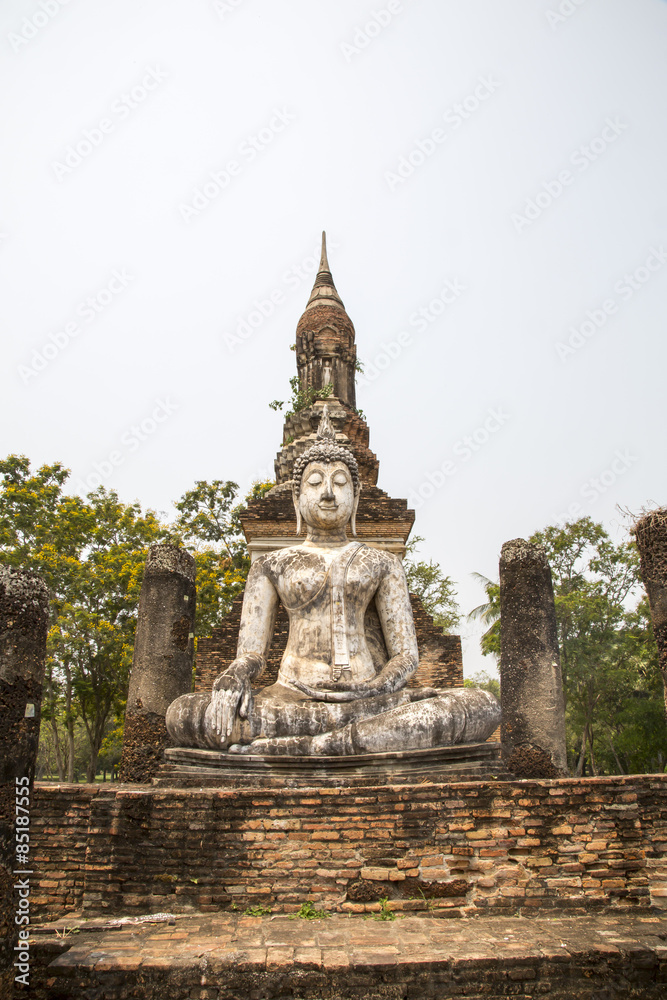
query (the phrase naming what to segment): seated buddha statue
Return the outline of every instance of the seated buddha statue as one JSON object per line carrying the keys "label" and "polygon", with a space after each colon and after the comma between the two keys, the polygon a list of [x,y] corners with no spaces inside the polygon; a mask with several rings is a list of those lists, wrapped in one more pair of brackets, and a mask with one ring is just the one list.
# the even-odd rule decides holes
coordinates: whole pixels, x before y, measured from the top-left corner
{"label": "seated buddha statue", "polygon": [[[399,557],[356,541],[355,517],[361,489],[357,463],[352,453],[338,444],[325,407],[315,444],[294,461],[293,492],[298,536],[305,525],[306,537],[302,543],[271,552],[253,561],[246,584],[235,660],[213,683],[212,692],[182,695],[170,705],[165,719],[168,730],[177,746],[195,746],[238,753],[329,756],[392,752],[484,741],[500,723],[500,706],[492,693],[472,688],[406,688],[407,682],[418,666],[418,648],[405,573]],[[276,683],[261,688],[279,602],[285,607],[289,618],[289,635]]]}

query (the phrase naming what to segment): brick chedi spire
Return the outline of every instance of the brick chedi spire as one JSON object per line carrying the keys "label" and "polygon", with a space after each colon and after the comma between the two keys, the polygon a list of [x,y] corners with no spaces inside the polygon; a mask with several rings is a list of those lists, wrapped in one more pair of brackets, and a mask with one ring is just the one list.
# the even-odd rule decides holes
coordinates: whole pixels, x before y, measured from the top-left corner
{"label": "brick chedi spire", "polygon": [[305,310],[298,323],[296,337],[297,366],[301,385],[322,389],[328,384],[333,384],[333,396],[355,408],[356,404],[355,387],[356,355],[355,332],[354,326],[336,289],[327,259],[326,235],[323,231],[321,259],[314,285]]}
{"label": "brick chedi spire", "polygon": [[[354,326],[336,289],[327,258],[326,235],[323,231],[321,260],[313,288],[304,311],[297,325],[296,341],[297,368],[300,391],[313,390],[318,393],[332,385],[331,393],[326,399],[332,423],[336,430],[338,442],[351,450],[357,460],[362,481],[374,485],[377,481],[379,462],[369,448],[369,430],[365,421],[356,410],[355,377],[357,362]],[[277,485],[291,481],[294,459],[313,444],[325,402],[317,398],[311,405],[289,415],[284,423],[283,444],[275,463]]]}

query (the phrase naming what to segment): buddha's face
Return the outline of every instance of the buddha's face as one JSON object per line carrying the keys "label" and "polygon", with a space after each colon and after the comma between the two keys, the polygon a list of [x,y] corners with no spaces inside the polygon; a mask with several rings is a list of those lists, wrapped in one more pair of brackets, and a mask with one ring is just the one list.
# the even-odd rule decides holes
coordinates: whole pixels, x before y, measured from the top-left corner
{"label": "buddha's face", "polygon": [[344,462],[338,461],[331,463],[320,461],[313,461],[308,464],[303,472],[298,499],[298,504],[302,519],[309,526],[322,530],[343,528],[349,522],[355,506],[355,491],[350,471]]}

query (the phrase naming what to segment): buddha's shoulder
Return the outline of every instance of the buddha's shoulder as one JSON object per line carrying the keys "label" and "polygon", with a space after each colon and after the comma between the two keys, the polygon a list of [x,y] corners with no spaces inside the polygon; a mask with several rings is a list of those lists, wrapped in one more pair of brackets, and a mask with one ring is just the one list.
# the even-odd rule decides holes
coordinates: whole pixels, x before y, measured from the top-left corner
{"label": "buddha's shoulder", "polygon": [[367,564],[371,565],[378,571],[383,574],[390,573],[394,574],[396,573],[401,574],[403,571],[402,561],[393,553],[367,545],[363,545],[359,553]]}
{"label": "buddha's shoulder", "polygon": [[292,568],[311,563],[318,558],[317,553],[300,545],[295,545],[282,548],[266,554],[256,560],[261,566],[261,571],[270,575],[278,574]]}
{"label": "buddha's shoulder", "polygon": [[[302,566],[311,566],[315,563],[319,564],[328,562],[323,554],[312,548],[301,545],[294,545],[270,552],[258,558],[254,564],[258,571],[266,573],[271,576]],[[361,559],[368,566],[380,573],[403,573],[402,561],[393,553],[363,544],[352,543],[343,550],[356,560]]]}

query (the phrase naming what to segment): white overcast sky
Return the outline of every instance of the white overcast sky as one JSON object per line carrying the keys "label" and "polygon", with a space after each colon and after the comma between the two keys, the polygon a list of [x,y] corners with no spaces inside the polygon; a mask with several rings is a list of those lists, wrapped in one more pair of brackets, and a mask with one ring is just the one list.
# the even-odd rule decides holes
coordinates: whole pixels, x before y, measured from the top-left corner
{"label": "white overcast sky", "polygon": [[[667,500],[664,403],[667,266],[667,128],[667,2],[658,0],[183,0],[1,0],[0,13],[2,112],[1,303],[4,355],[2,453],[25,453],[35,465],[59,461],[71,468],[74,491],[96,474],[123,498],[171,515],[171,503],[198,479],[235,479],[243,488],[271,472],[283,420],[267,404],[288,395],[295,327],[311,288],[320,230],[328,229],[333,276],[357,331],[358,352],[368,372],[358,394],[381,465],[379,485],[395,497],[423,497],[414,529],[427,540],[421,550],[457,581],[464,612],[484,599],[470,572],[496,577],[500,546],[569,514],[602,520],[618,542],[628,533],[615,505],[633,509]],[[492,666],[479,655],[472,628],[466,625],[466,672]]]}

